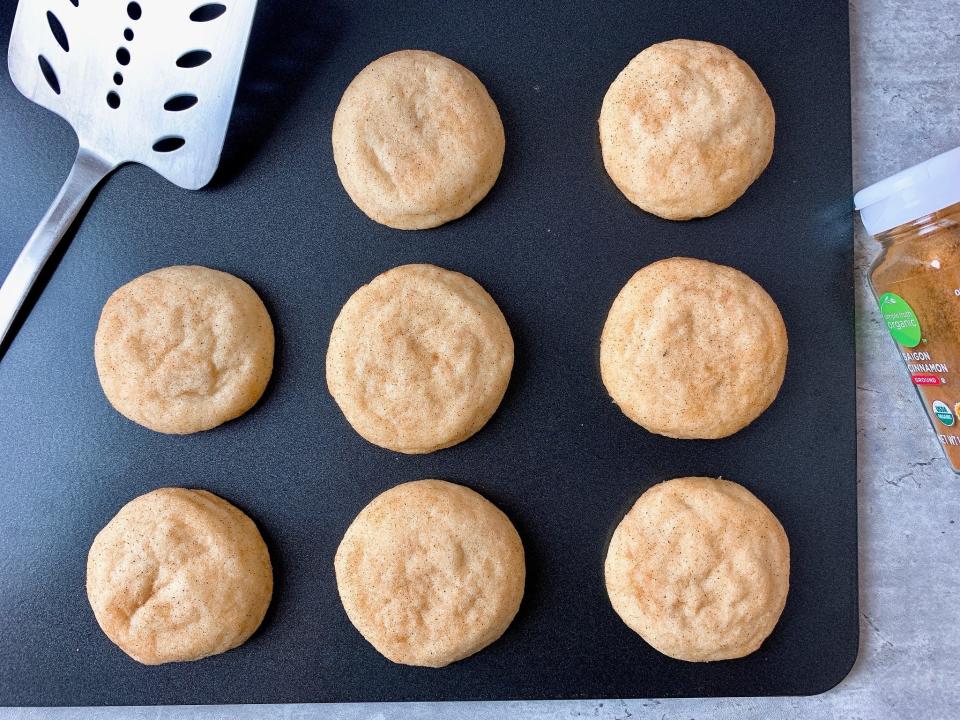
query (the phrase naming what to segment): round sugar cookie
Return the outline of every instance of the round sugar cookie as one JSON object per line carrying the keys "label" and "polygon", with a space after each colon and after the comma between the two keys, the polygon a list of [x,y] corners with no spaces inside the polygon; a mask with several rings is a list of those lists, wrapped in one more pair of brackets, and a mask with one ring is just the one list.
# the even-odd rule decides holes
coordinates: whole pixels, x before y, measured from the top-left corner
{"label": "round sugar cookie", "polygon": [[492,503],[466,487],[438,480],[420,480],[395,486],[375,498],[352,521],[335,555],[335,570],[339,595],[350,621],[374,648],[394,663],[440,668],[477,652],[501,637],[515,616],[524,591],[525,569],[523,545],[510,520]]}
{"label": "round sugar cookie", "polygon": [[223,272],[199,266],[170,266],[143,274],[115,291],[104,305],[95,336],[95,361],[102,388],[113,407],[129,419],[152,430],[170,434],[186,434],[210,429],[247,412],[263,394],[273,369],[274,333],[270,316],[256,292],[243,280]]}
{"label": "round sugar cookie", "polygon": [[728,207],[759,177],[771,159],[774,144],[775,114],[769,97],[753,70],[729,49],[705,41],[673,40],[648,47],[631,61],[611,85],[603,101],[599,122],[603,162],[612,180],[629,200],[644,210],[667,219],[680,220],[709,216]]}
{"label": "round sugar cookie", "polygon": [[132,658],[147,665],[195,660],[229,650],[243,644],[260,625],[271,599],[273,584],[272,569],[267,547],[252,520],[228,502],[208,492],[178,488],[160,488],[128,502],[96,536],[87,557],[87,595],[98,623],[107,637]]}
{"label": "round sugar cookie", "polygon": [[789,584],[789,543],[781,524],[765,505],[741,485],[725,480],[697,476],[666,481],[646,490],[617,527],[611,539],[605,563],[605,586],[614,609],[625,623],[658,651],[676,659],[697,662],[739,658],[754,652],[774,629],[785,605]]}
{"label": "round sugar cookie", "polygon": [[481,81],[468,69],[436,53],[419,50],[403,50],[385,55],[365,67],[347,87],[334,116],[332,135],[334,158],[340,179],[353,202],[374,221],[398,229],[423,229],[435,227],[465,215],[486,195],[496,181],[501,168],[505,144],[503,126],[497,108]]}
{"label": "round sugar cookie", "polygon": [[329,391],[354,429],[372,444],[404,453],[424,453],[455,445],[477,432],[492,417],[504,394],[512,371],[514,346],[508,325],[493,299],[478,283],[464,275],[427,264],[399,266],[378,276],[351,296],[334,322],[326,358],[326,374]]}
{"label": "round sugar cookie", "polygon": [[779,309],[763,288],[743,273],[732,268],[692,258],[672,258],[653,263],[638,271],[618,294],[610,310],[601,337],[600,357],[602,380],[613,400],[629,418],[652,432],[675,438],[711,439],[729,436],[751,423],[774,401],[783,381],[787,356],[787,334]]}

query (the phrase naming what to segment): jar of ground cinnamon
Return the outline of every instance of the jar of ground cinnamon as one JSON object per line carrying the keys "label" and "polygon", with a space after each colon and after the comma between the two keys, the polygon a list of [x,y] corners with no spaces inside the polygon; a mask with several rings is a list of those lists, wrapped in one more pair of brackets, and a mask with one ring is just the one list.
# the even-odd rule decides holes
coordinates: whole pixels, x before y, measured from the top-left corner
{"label": "jar of ground cinnamon", "polygon": [[960,147],[888,178],[857,193],[855,203],[866,229],[882,246],[881,253],[870,269],[870,279],[884,321],[899,350],[945,453],[955,471],[960,473]]}

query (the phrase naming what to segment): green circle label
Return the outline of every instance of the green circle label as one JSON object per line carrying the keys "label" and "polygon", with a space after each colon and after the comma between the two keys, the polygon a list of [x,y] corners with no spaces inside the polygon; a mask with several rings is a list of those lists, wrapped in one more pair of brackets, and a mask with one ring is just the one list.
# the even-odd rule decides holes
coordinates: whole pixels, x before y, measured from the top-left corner
{"label": "green circle label", "polygon": [[920,324],[914,312],[908,303],[901,296],[888,292],[881,295],[879,299],[880,310],[891,336],[901,345],[910,348],[916,347],[921,341],[922,337]]}
{"label": "green circle label", "polygon": [[954,425],[955,421],[955,417],[949,406],[944,402],[937,400],[932,403],[932,408],[935,414],[941,423],[949,427]]}

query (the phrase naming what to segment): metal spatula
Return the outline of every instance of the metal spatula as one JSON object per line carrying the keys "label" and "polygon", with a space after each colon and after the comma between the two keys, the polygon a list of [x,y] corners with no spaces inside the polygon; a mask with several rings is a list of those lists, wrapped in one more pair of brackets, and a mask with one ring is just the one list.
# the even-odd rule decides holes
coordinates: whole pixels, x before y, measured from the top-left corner
{"label": "metal spatula", "polygon": [[140,162],[185,189],[198,189],[209,182],[218,166],[257,0],[223,0],[213,3],[196,0],[21,0],[15,17],[8,55],[9,72],[16,87],[28,98],[67,119],[78,136],[79,149],[72,171],[0,287],[0,345],[41,269],[95,186],[116,167],[127,162]]}

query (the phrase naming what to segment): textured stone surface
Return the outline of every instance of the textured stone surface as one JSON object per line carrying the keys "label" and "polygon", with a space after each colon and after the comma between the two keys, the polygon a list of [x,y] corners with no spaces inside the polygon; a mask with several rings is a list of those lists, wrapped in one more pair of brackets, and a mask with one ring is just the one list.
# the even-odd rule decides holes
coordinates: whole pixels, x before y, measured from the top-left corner
{"label": "textured stone surface", "polygon": [[[0,717],[42,720],[201,720],[428,719],[539,720],[580,717],[619,720],[629,718],[739,720],[777,720],[797,717],[878,720],[893,718],[946,720],[960,716],[960,626],[957,622],[960,581],[960,478],[949,470],[890,340],[886,337],[864,279],[877,247],[856,224],[859,437],[860,473],[861,652],[852,673],[833,691],[811,698],[743,698],[696,700],[625,700],[493,703],[313,705],[180,708],[0,710]],[[854,142],[853,175],[856,188],[960,144],[960,3],[953,0],[856,0],[850,4]]]}

